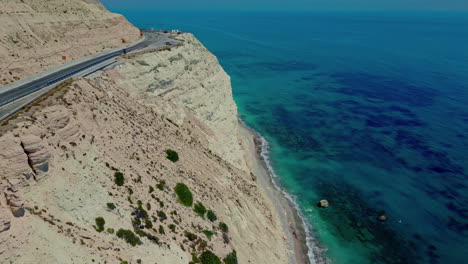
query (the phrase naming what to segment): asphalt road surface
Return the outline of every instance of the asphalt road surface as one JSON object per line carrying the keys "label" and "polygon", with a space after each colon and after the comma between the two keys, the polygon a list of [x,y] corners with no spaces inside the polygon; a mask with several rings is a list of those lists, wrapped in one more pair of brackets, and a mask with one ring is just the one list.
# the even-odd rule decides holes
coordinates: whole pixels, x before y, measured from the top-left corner
{"label": "asphalt road surface", "polygon": [[[15,104],[15,102],[27,96],[72,77],[80,76],[80,73],[90,74],[89,70],[99,65],[106,65],[106,62],[112,63],[116,57],[128,54],[136,53],[143,50],[152,49],[156,49],[167,45],[168,42],[175,44],[175,40],[169,38],[168,34],[153,32],[145,32],[145,39],[141,42],[129,47],[122,48],[111,53],[106,53],[100,56],[94,56],[90,59],[41,77],[11,89],[1,89],[5,87],[0,87],[0,121],[5,119],[13,113],[15,112],[15,108],[18,108],[18,103]],[[95,71],[99,70],[101,68],[96,68]]]}

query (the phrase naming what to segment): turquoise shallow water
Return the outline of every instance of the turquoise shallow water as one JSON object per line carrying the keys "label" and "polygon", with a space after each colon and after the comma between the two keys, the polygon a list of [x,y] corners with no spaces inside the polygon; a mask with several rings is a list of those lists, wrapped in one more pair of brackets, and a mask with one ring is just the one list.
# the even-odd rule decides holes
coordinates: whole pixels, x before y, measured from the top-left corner
{"label": "turquoise shallow water", "polygon": [[[176,29],[193,32],[218,58],[232,79],[234,97],[243,120],[269,140],[271,162],[283,187],[295,197],[326,257],[334,263],[417,263],[446,264],[465,263],[468,255],[468,90],[468,13],[354,13],[348,12],[274,13],[121,11],[138,27]],[[328,198],[331,207],[325,209],[316,208],[316,201]],[[389,218],[386,222],[377,221],[377,217],[384,214]]]}

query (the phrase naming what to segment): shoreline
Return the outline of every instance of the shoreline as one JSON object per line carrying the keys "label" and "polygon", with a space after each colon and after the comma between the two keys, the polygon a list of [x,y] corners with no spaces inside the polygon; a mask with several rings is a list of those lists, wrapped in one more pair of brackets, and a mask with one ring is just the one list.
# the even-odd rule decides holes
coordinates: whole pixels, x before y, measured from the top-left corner
{"label": "shoreline", "polygon": [[314,256],[309,247],[307,228],[305,223],[298,210],[291,200],[286,195],[275,183],[264,157],[263,148],[263,138],[255,131],[249,127],[239,118],[240,131],[243,138],[247,140],[249,153],[253,155],[252,162],[252,169],[255,173],[256,181],[267,197],[271,201],[274,208],[278,215],[283,231],[287,238],[288,249],[295,253],[289,259],[290,263],[314,264],[313,260]]}

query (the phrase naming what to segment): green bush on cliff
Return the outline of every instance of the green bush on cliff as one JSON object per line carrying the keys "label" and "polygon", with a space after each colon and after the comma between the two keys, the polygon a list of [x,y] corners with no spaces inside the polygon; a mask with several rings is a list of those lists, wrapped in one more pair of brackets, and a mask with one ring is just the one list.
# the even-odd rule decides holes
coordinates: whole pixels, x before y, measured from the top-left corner
{"label": "green bush on cliff", "polygon": [[217,256],[212,252],[208,250],[201,254],[199,259],[202,264],[222,264],[222,263],[218,256]]}
{"label": "green bush on cliff", "polygon": [[118,171],[116,172],[115,172],[114,176],[114,180],[115,184],[119,186],[123,186],[124,182],[124,174],[122,172]]}
{"label": "green bush on cliff", "polygon": [[224,263],[227,264],[238,264],[237,255],[235,249],[234,251],[228,254],[223,260]]}
{"label": "green bush on cliff", "polygon": [[134,246],[142,244],[141,240],[130,230],[123,229],[119,229],[116,234],[118,238],[120,238],[124,240],[128,243]]}
{"label": "green bush on cliff", "polygon": [[173,162],[177,162],[179,159],[178,153],[175,151],[171,149],[168,149],[165,151],[167,155],[166,158]]}
{"label": "green bush on cliff", "polygon": [[95,220],[96,225],[95,227],[96,231],[100,232],[104,231],[104,229],[105,221],[103,217],[97,217]]}
{"label": "green bush on cliff", "polygon": [[206,213],[206,209],[202,203],[200,202],[199,202],[194,205],[194,212],[196,212],[199,216],[204,217],[205,213]]}
{"label": "green bush on cliff", "polygon": [[184,205],[190,207],[188,206],[192,206],[193,202],[193,197],[191,192],[187,186],[185,184],[181,183],[177,183],[176,188],[175,186],[175,191],[178,197],[179,202]]}
{"label": "green bush on cliff", "polygon": [[213,222],[217,220],[217,216],[215,214],[212,210],[208,210],[207,214],[207,218],[212,222]]}
{"label": "green bush on cliff", "polygon": [[224,222],[220,222],[219,225],[219,229],[220,227],[221,231],[225,233],[228,232],[228,227]]}

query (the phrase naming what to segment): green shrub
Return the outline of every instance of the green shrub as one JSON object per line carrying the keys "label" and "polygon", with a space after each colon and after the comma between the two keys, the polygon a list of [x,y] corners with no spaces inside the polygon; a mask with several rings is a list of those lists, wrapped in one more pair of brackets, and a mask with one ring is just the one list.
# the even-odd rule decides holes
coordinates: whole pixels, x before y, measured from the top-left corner
{"label": "green shrub", "polygon": [[117,236],[118,237],[124,240],[128,243],[134,246],[142,244],[141,240],[134,234],[131,230],[119,229],[116,234]]}
{"label": "green shrub", "polygon": [[202,264],[222,264],[221,260],[212,252],[208,250],[208,251],[203,252],[200,256],[200,258],[199,258]]}
{"label": "green shrub", "polygon": [[194,212],[196,212],[199,216],[204,217],[205,214],[207,210],[206,209],[202,203],[200,202],[199,202],[194,205]]}
{"label": "green shrub", "polygon": [[100,232],[104,231],[104,229],[105,221],[103,217],[97,217],[95,220],[96,225],[95,227],[96,231]]}
{"label": "green shrub", "polygon": [[179,159],[178,153],[176,151],[169,149],[168,149],[165,151],[167,155],[166,158],[173,162],[177,162]]}
{"label": "green shrub", "polygon": [[150,193],[154,192],[154,188],[151,186],[149,186],[149,193]]}
{"label": "green shrub", "polygon": [[147,210],[151,210],[151,204],[149,203],[146,204]]}
{"label": "green shrub", "polygon": [[216,221],[217,220],[217,216],[215,214],[212,210],[208,210],[207,213],[207,218],[212,222]]}
{"label": "green shrub", "polygon": [[211,240],[211,238],[214,234],[214,232],[208,230],[204,230],[203,232],[207,237],[207,238]]}
{"label": "green shrub", "polygon": [[193,202],[193,197],[191,192],[187,186],[185,184],[181,183],[177,183],[176,188],[175,186],[175,191],[178,197],[179,202],[184,205],[187,206],[192,206]]}
{"label": "green shrub", "polygon": [[158,230],[160,234],[165,234],[165,231],[163,226],[161,224],[159,227],[159,230]]}
{"label": "green shrub", "polygon": [[107,208],[111,210],[115,209],[116,207],[114,203],[107,203]]}
{"label": "green shrub", "polygon": [[219,224],[219,228],[220,228],[222,232],[228,232],[228,227],[224,222],[220,222]]}
{"label": "green shrub", "polygon": [[127,187],[127,190],[130,196],[131,195],[134,193],[132,188],[131,187]]}
{"label": "green shrub", "polygon": [[161,221],[165,221],[167,218],[167,216],[164,211],[157,211],[157,214],[160,220]]}
{"label": "green shrub", "polygon": [[153,225],[150,219],[147,219],[145,222],[145,228],[150,229],[154,226]]}
{"label": "green shrub", "polygon": [[122,172],[118,171],[116,173],[115,171],[114,177],[115,179],[114,180],[115,184],[119,186],[123,186],[124,182],[124,176]]}
{"label": "green shrub", "polygon": [[112,234],[116,231],[112,228],[107,228],[107,232],[110,234]]}
{"label": "green shrub", "polygon": [[142,206],[142,202],[143,201],[139,200],[137,202],[138,207],[141,208]]}
{"label": "green shrub", "polygon": [[161,183],[156,184],[156,187],[160,190],[164,190],[164,188],[166,183],[163,179],[162,181],[159,182]]}
{"label": "green shrub", "polygon": [[120,264],[128,264],[128,261],[121,261]]}
{"label": "green shrub", "polygon": [[177,227],[173,224],[171,224],[168,226],[171,231],[174,232],[175,232],[176,228]]}
{"label": "green shrub", "polygon": [[193,241],[195,241],[198,237],[198,236],[190,232],[187,232],[186,230],[185,235],[188,239],[188,240]]}
{"label": "green shrub", "polygon": [[223,260],[225,264],[238,264],[237,255],[235,249],[234,251],[228,254]]}

